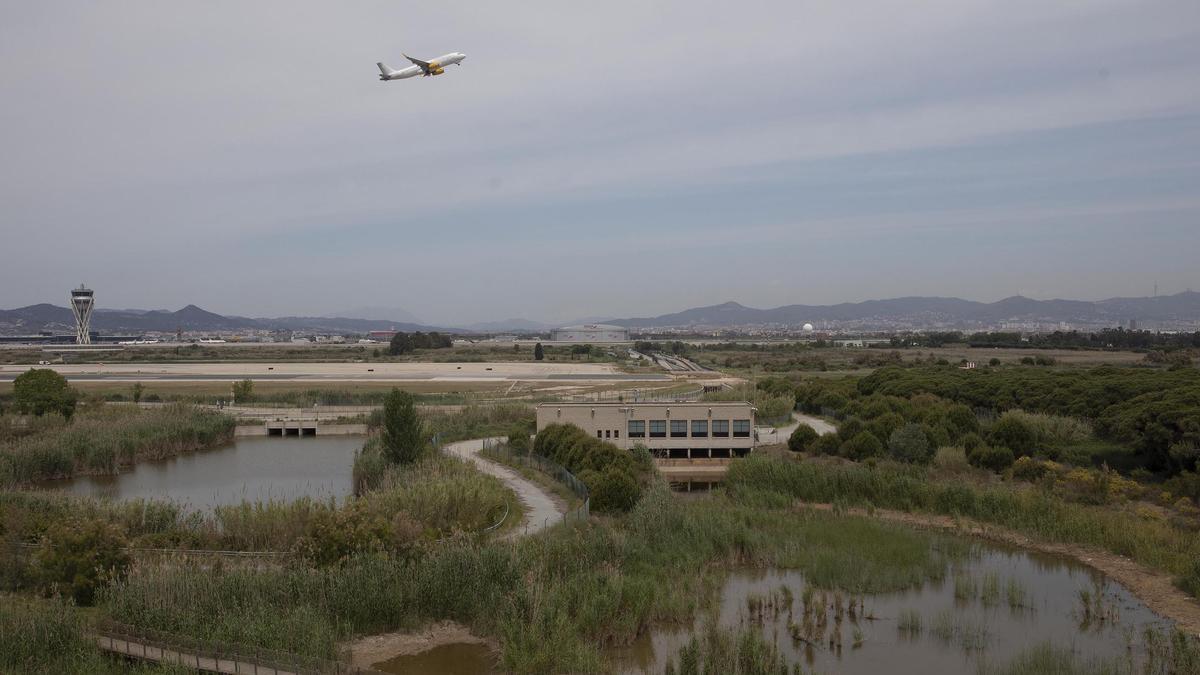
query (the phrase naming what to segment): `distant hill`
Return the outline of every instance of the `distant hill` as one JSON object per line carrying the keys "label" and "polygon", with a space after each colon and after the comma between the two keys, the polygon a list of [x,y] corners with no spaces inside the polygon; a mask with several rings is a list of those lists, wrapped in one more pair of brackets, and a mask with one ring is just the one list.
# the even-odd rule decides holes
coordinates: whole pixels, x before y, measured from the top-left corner
{"label": "distant hill", "polygon": [[325,318],[350,319],[359,319],[375,321],[390,321],[413,325],[417,325],[422,323],[416,316],[403,308],[382,306],[363,306],[332,312],[325,314]]}
{"label": "distant hill", "polygon": [[958,325],[965,328],[1024,321],[1121,324],[1133,319],[1143,322],[1192,322],[1200,320],[1200,293],[1189,291],[1169,296],[1134,298],[1116,298],[1094,302],[1056,299],[1042,301],[1015,295],[989,304],[949,297],[908,297],[831,305],[789,305],[768,309],[758,309],[731,302],[652,317],[613,319],[609,323],[634,328],[707,326],[724,327],[739,325],[776,325],[797,326],[810,322],[856,322],[861,324]]}
{"label": "distant hill", "polygon": [[[219,315],[192,304],[176,311],[156,310],[112,310],[97,308],[93,314],[91,322],[92,329],[104,333],[172,332],[178,329],[189,331],[287,330],[294,331],[364,333],[371,330],[381,330],[463,332],[458,330],[395,321],[334,317],[303,317],[253,318]],[[74,319],[70,309],[45,303],[9,310],[0,310],[0,334],[17,335],[48,331],[61,333],[74,331]]]}
{"label": "distant hill", "polygon": [[513,318],[499,321],[483,322],[468,324],[464,328],[471,331],[481,333],[515,332],[534,333],[544,332],[556,327],[548,324],[525,319]]}

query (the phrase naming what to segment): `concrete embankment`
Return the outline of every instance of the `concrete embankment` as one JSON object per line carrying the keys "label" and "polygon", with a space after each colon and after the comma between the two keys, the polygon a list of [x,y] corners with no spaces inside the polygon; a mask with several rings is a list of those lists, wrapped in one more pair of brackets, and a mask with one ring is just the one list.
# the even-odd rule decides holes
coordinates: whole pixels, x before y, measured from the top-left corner
{"label": "concrete embankment", "polygon": [[272,435],[285,436],[292,436],[367,435],[367,424],[326,424],[297,421],[287,422],[238,425],[235,430],[235,437],[268,436]]}

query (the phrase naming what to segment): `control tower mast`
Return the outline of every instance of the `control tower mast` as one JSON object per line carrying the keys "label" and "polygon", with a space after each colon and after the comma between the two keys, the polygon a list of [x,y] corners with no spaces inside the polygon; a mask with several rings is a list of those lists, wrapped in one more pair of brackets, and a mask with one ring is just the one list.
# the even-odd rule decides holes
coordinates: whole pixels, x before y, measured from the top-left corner
{"label": "control tower mast", "polygon": [[79,288],[72,290],[71,295],[71,309],[76,321],[76,344],[90,344],[90,320],[94,305],[94,292],[81,284]]}

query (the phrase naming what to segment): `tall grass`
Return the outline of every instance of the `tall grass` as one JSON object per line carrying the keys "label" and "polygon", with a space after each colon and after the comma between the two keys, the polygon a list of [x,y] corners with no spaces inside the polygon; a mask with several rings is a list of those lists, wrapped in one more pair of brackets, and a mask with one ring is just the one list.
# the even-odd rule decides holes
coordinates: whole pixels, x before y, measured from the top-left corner
{"label": "tall grass", "polygon": [[677,659],[670,661],[663,671],[664,675],[699,675],[713,673],[728,675],[784,675],[801,672],[798,666],[793,670],[776,646],[768,643],[758,629],[745,627],[738,630],[722,629],[710,622],[701,636],[693,636],[690,641],[679,649]]}
{"label": "tall grass", "polygon": [[503,403],[486,405],[468,405],[455,412],[435,410],[424,411],[422,415],[427,433],[438,436],[440,442],[445,443],[468,439],[507,435],[514,427],[524,427],[532,434],[535,423],[535,411],[531,406],[520,403]]}
{"label": "tall grass", "polygon": [[0,490],[0,537],[17,542],[36,543],[54,523],[97,519],[117,525],[135,547],[166,548],[192,548],[249,551],[290,551],[303,537],[311,537],[316,526],[356,506],[397,526],[402,523],[418,529],[402,540],[443,537],[458,531],[475,532],[495,522],[508,506],[518,521],[521,514],[511,491],[496,478],[481,473],[463,461],[445,456],[432,454],[411,466],[385,469],[377,488],[356,500],[320,500],[305,497],[291,501],[269,500],[217,506],[210,512],[196,512],[172,501],[139,499],[118,501],[81,497],[46,491]]}
{"label": "tall grass", "polygon": [[0,485],[27,484],[46,479],[67,477],[79,473],[115,473],[121,466],[144,460],[165,458],[228,442],[232,439],[234,420],[225,415],[184,405],[170,406],[145,410],[132,406],[100,406],[83,410],[68,424],[47,423],[36,432],[17,438],[10,438],[0,445]]}
{"label": "tall grass", "polygon": [[1130,659],[1101,659],[1078,653],[1069,647],[1043,642],[1019,654],[1006,664],[996,664],[984,659],[976,669],[979,675],[1200,675],[1200,649],[1195,641],[1178,631],[1165,635],[1149,628],[1143,637],[1143,646],[1146,652],[1145,662],[1136,668]]}
{"label": "tall grass", "polygon": [[725,482],[730,493],[744,500],[778,499],[828,502],[967,517],[1003,526],[1044,540],[1096,546],[1181,577],[1180,586],[1195,594],[1189,580],[1198,572],[1193,563],[1200,558],[1200,539],[1190,532],[1163,521],[1149,521],[1131,513],[1103,507],[1069,503],[1044,490],[1003,487],[975,487],[965,483],[928,480],[923,468],[892,465],[835,465],[812,462],[800,463],[767,456],[753,456],[731,465]]}
{"label": "tall grass", "polygon": [[159,667],[142,664],[136,665],[105,657],[85,632],[86,628],[82,615],[72,607],[56,599],[38,600],[0,594],[0,673],[47,673],[185,673],[186,669],[174,667]]}
{"label": "tall grass", "polygon": [[1009,417],[1017,419],[1033,431],[1038,446],[1061,446],[1085,442],[1093,439],[1093,428],[1090,422],[1080,418],[1014,409],[1003,413],[1002,418]]}
{"label": "tall grass", "polygon": [[337,643],[352,635],[413,628],[433,620],[454,619],[502,640],[501,666],[515,672],[594,672],[603,669],[600,646],[627,643],[654,621],[688,621],[701,609],[716,602],[724,568],[745,565],[796,567],[816,584],[853,591],[902,589],[946,570],[947,538],[873,521],[818,512],[796,514],[737,504],[721,498],[686,503],[675,500],[664,485],[655,485],[626,517],[555,530],[513,542],[463,540],[411,550],[406,556],[359,555],[340,565],[316,569],[300,567],[267,570],[135,567],[124,581],[103,592],[103,607],[118,620],[198,637],[293,650],[312,655],[333,656]]}

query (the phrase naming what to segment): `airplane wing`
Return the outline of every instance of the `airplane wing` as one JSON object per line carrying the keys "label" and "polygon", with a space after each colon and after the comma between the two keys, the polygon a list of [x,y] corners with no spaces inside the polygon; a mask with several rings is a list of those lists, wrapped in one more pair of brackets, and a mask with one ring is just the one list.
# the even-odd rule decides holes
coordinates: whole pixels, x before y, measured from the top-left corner
{"label": "airplane wing", "polygon": [[418,66],[423,70],[425,74],[429,74],[431,72],[431,68],[430,63],[417,59],[410,57],[405,54],[404,57],[414,64]]}

